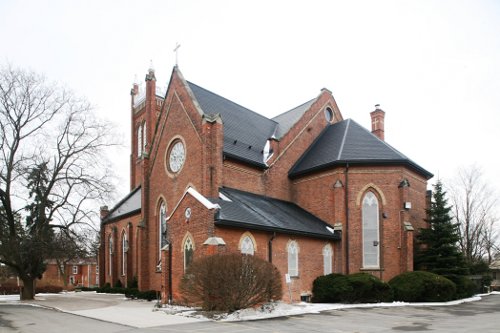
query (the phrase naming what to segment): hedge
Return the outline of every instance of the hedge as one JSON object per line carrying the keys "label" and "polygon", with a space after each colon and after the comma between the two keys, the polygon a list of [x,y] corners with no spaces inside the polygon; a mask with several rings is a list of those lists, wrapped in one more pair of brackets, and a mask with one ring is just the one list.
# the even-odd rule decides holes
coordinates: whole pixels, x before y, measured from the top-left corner
{"label": "hedge", "polygon": [[136,288],[124,288],[110,287],[108,283],[102,287],[92,288],[82,287],[81,290],[84,291],[95,291],[99,293],[123,294],[128,298],[135,299],[142,299],[150,301],[156,300],[158,296],[158,292],[154,290],[140,291]]}
{"label": "hedge", "polygon": [[392,301],[393,297],[392,291],[389,285],[371,274],[365,273],[356,273],[351,275],[333,274],[318,277],[313,283],[313,296],[312,301],[318,303],[369,303],[388,302]]}
{"label": "hedge", "polygon": [[[59,286],[49,285],[45,285],[47,286],[42,286],[38,287],[38,285],[35,290],[35,293],[59,293],[63,291],[63,288]],[[0,286],[0,294],[7,295],[11,295],[20,294],[20,289],[21,288],[16,285],[3,285],[5,286]]]}

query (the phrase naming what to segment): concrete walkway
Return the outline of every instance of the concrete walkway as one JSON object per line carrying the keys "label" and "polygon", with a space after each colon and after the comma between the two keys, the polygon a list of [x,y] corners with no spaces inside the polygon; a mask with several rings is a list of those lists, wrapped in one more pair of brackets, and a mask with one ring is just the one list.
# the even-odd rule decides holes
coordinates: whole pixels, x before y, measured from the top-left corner
{"label": "concrete walkway", "polygon": [[140,328],[201,322],[205,320],[199,319],[167,314],[163,311],[156,311],[155,302],[151,302],[139,300],[128,300],[122,295],[98,294],[94,292],[73,292],[62,294],[39,294],[34,301],[26,302],[18,302],[22,304],[30,304],[55,309],[59,311],[119,324]]}

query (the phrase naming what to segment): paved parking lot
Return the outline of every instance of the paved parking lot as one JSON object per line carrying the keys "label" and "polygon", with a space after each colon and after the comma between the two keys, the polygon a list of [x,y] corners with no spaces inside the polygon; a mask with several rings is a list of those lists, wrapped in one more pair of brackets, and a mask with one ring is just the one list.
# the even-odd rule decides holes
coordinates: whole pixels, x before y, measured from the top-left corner
{"label": "paved parking lot", "polygon": [[[1,333],[21,332],[25,333],[54,332],[91,333],[104,332],[186,332],[211,333],[240,332],[355,332],[359,333],[394,332],[421,332],[430,331],[448,333],[465,332],[500,333],[500,295],[485,296],[479,301],[450,306],[430,307],[419,307],[357,308],[327,311],[317,314],[298,315],[257,321],[225,322],[200,321],[190,318],[180,318],[188,322],[176,322],[179,318],[159,312],[152,312],[152,303],[123,301],[123,297],[103,295],[90,296],[74,294],[67,297],[41,300],[36,302],[60,308],[72,309],[70,313],[21,304],[0,303],[0,329]],[[86,317],[84,313],[93,314],[93,318]],[[115,319],[115,323],[109,323],[106,319]],[[102,318],[95,319],[98,313],[102,313]]]}

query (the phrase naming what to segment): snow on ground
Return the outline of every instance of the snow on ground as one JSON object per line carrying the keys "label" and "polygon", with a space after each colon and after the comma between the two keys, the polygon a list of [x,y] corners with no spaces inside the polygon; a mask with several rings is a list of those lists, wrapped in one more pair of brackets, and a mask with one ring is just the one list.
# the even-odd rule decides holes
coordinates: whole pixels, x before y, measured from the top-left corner
{"label": "snow on ground", "polygon": [[[254,320],[265,319],[286,316],[313,313],[318,313],[322,311],[355,308],[395,307],[412,306],[450,306],[468,302],[479,301],[483,297],[491,294],[480,294],[473,297],[464,299],[447,302],[415,303],[400,302],[384,303],[360,304],[335,304],[313,303],[296,303],[290,304],[281,302],[269,303],[257,308],[239,310],[229,314],[225,313],[214,315],[212,319],[223,321],[231,321]],[[204,318],[204,313],[192,308],[166,305],[159,310],[164,311],[169,314],[199,318]],[[500,292],[492,292],[492,294],[500,294]]]}
{"label": "snow on ground", "polygon": [[5,302],[13,302],[21,300],[19,295],[0,295],[0,301]]}
{"label": "snow on ground", "polygon": [[[253,308],[241,310],[231,313],[210,314],[210,315],[195,308],[173,305],[165,305],[159,309],[155,307],[156,302],[151,302],[153,309],[143,304],[144,302],[133,300],[128,300],[128,307],[134,307],[134,303],[137,309],[142,311],[146,310],[150,313],[152,311],[161,311],[168,315],[180,316],[205,320],[209,317],[213,320],[230,321],[255,320],[311,313],[318,313],[322,311],[355,308],[397,307],[410,306],[418,307],[429,306],[451,306],[468,302],[479,301],[482,297],[490,295],[500,295],[500,292],[492,292],[488,294],[482,294],[469,298],[447,302],[417,303],[398,302],[386,303],[358,304],[335,304],[313,303],[296,303],[290,304],[282,302],[269,303],[257,308]],[[0,295],[0,302],[13,304],[20,303],[19,299],[19,295]],[[49,294],[37,294],[36,298],[40,300]],[[50,296],[64,295],[65,293],[59,294],[50,294]],[[141,302],[140,304],[135,302]]]}

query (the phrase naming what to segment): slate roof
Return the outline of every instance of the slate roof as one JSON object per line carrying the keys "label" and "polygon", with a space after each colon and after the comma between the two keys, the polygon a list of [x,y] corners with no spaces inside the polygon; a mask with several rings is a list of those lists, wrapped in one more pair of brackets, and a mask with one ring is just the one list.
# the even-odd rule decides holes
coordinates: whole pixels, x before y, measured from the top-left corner
{"label": "slate roof", "polygon": [[215,218],[215,224],[219,226],[226,226],[283,233],[335,240],[340,240],[340,233],[333,233],[333,227],[300,207],[293,203],[230,188],[221,188],[219,192],[232,201],[218,199],[214,200],[222,207],[217,212]]}
{"label": "slate roof", "polygon": [[114,207],[110,211],[107,217],[103,221],[103,223],[110,222],[117,219],[132,215],[141,211],[141,187],[139,186],[131,192]]}
{"label": "slate roof", "polygon": [[317,99],[315,98],[297,107],[277,116],[271,119],[278,123],[277,129],[274,135],[277,139],[281,139],[290,129],[303,115],[311,106]]}
{"label": "slate roof", "polygon": [[360,164],[373,165],[406,165],[427,178],[431,178],[433,175],[385,142],[351,119],[348,119],[329,126],[324,130],[289,171],[289,177],[294,178],[312,172],[322,170],[334,166],[348,163],[352,165]]}
{"label": "slate roof", "polygon": [[225,155],[263,168],[267,167],[263,160],[263,150],[267,141],[273,134],[277,125],[276,122],[231,101],[196,85],[190,82],[187,82],[196,99],[202,110],[206,114],[220,114],[224,125],[224,146],[223,150]]}

